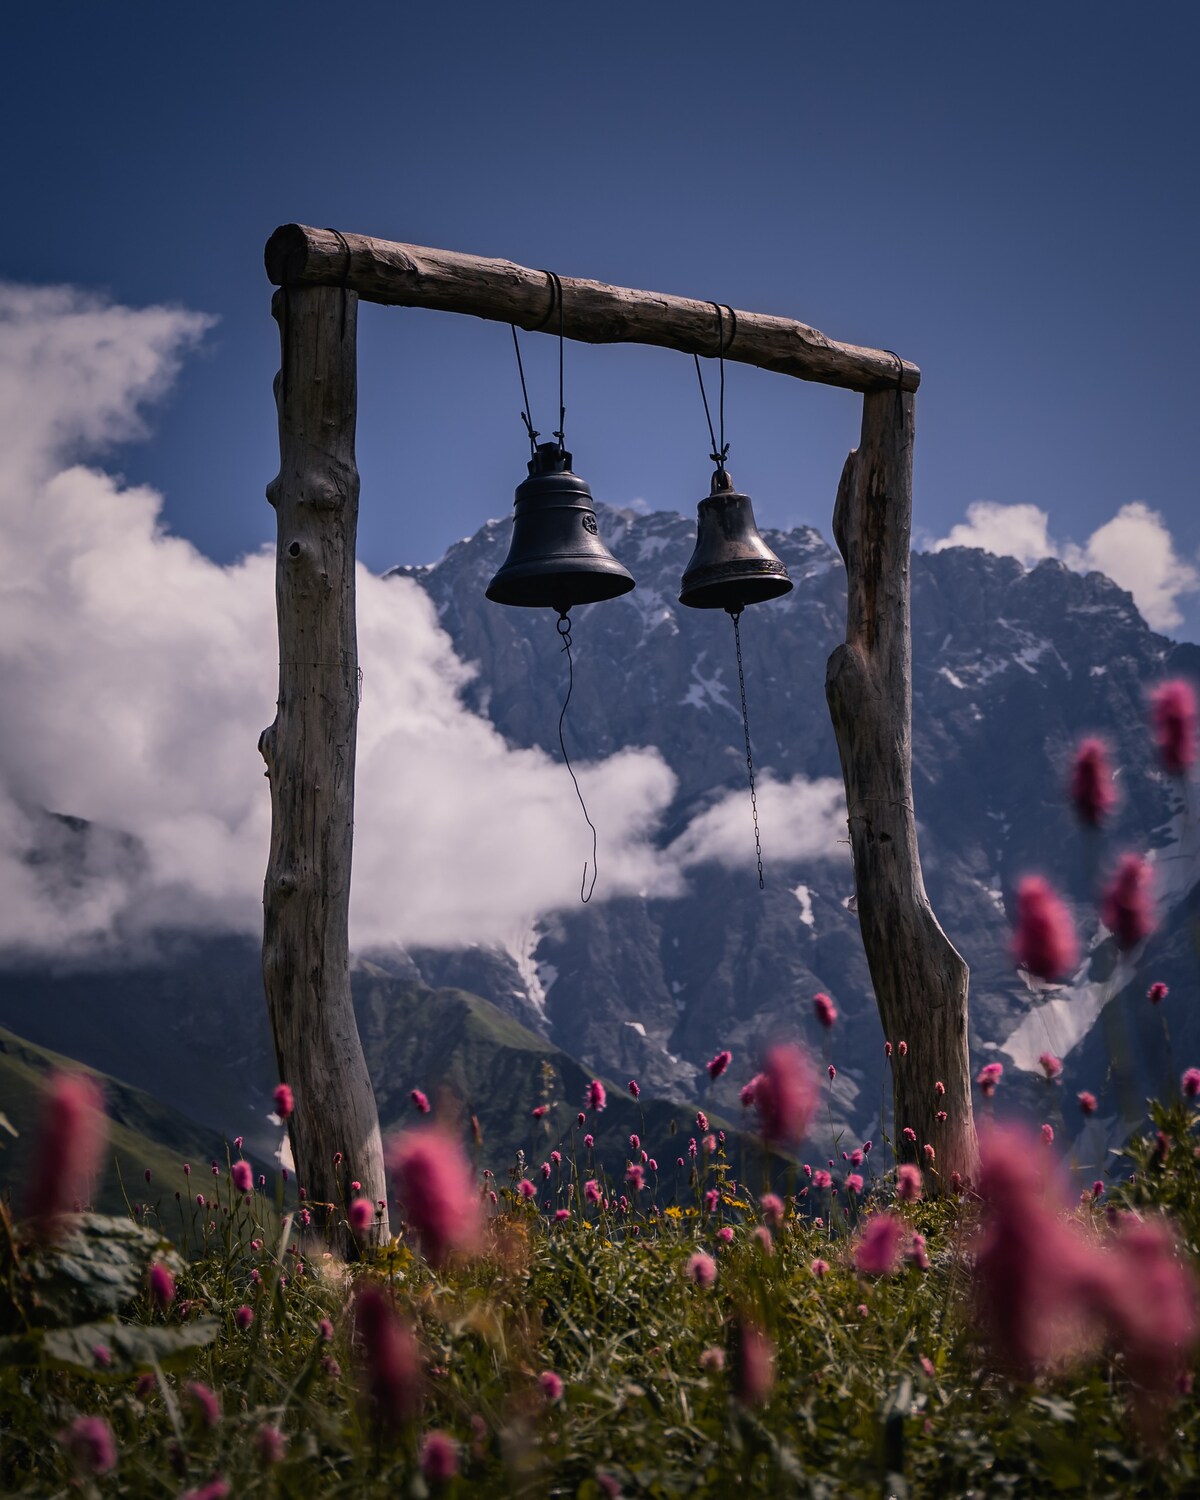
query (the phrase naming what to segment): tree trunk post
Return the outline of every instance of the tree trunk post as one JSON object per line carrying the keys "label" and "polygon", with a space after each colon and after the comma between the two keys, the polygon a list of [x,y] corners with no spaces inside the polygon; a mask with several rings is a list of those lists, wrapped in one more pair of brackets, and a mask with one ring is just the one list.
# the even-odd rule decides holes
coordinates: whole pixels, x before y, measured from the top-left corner
{"label": "tree trunk post", "polygon": [[[826,690],[844,777],[860,927],[885,1036],[892,1044],[895,1149],[899,1157],[935,1170],[947,1182],[952,1171],[971,1178],[978,1167],[969,1070],[967,1019],[968,968],[937,922],[924,889],[912,796],[910,562],[914,395],[894,389],[864,394],[860,445],[847,456],[834,511],[834,535],[846,565],[848,589],[847,635],[828,660]],[[928,1143],[937,1154],[931,1165],[924,1149]],[[906,1127],[915,1132],[915,1142],[903,1136]]]}
{"label": "tree trunk post", "polygon": [[386,1204],[373,1234],[384,1239],[389,1235],[380,1126],[351,1001],[348,932],[358,691],[354,566],[359,483],[355,462],[357,296],[339,287],[292,287],[275,292],[271,309],[280,327],[282,360],[276,381],[281,467],[266,492],[278,515],[276,582],[279,643],[279,692],[276,719],[259,740],[271,787],[272,837],[264,890],[263,978],[281,1078],[295,1090],[295,1110],[288,1124],[297,1177],[318,1219],[326,1215],[329,1238],[349,1251],[354,1244],[344,1225],[353,1180],[373,1205]]}

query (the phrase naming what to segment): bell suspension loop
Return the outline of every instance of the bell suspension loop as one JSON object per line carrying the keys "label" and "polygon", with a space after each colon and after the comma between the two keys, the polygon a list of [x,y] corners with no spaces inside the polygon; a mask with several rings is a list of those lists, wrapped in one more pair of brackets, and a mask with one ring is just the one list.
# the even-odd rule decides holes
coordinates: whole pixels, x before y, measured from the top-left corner
{"label": "bell suspension loop", "polygon": [[764,877],[760,834],[757,809],[755,773],[752,754],[740,633],[740,621],[741,607],[727,609],[733,623],[745,744],[755,841],[759,890],[764,889]]}
{"label": "bell suspension loop", "polygon": [[565,745],[564,724],[573,689],[573,660],[571,652],[571,624],[568,610],[560,610],[556,629],[563,642],[562,651],[568,655],[568,689],[561,708],[558,726],[559,743],[564,762],[570,775],[586,822],[592,833],[593,845],[591,886],[587,884],[588,866],[585,859],[581,880],[580,897],[582,904],[587,904],[591,899],[598,875],[597,852],[598,841],[596,828],[589,815]]}

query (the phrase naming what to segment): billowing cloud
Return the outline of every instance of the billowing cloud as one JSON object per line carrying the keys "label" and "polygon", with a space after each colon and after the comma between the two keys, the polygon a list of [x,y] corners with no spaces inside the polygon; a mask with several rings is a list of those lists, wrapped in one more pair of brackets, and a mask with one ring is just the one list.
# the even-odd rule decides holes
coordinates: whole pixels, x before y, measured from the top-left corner
{"label": "billowing cloud", "polygon": [[[62,951],[123,944],[167,924],[258,932],[269,835],[269,793],[256,740],[274,714],[277,667],[273,557],[264,551],[221,567],[163,528],[160,496],[81,463],[113,440],[138,435],[145,404],[161,393],[209,320],[179,309],[115,307],[71,290],[0,286],[0,778],[0,946]],[[576,903],[591,840],[564,767],[538,749],[512,749],[488,720],[466,709],[460,693],[472,670],[458,659],[426,595],[409,579],[381,580],[360,567],[357,580],[362,687],[351,924],[354,945],[504,943],[531,915]],[[635,891],[667,897],[683,893],[686,869],[705,859],[742,862],[747,842],[745,798],[734,796],[711,807],[666,851],[654,839],[675,790],[675,777],[656,750],[629,750],[576,768],[600,836],[597,900]],[[825,852],[835,841],[837,790],[767,780],[762,791],[771,854]],[[728,827],[737,851],[721,847]]]}
{"label": "billowing cloud", "polygon": [[1050,536],[1048,513],[1033,504],[1006,505],[979,500],[968,507],[966,522],[953,526],[947,536],[932,543],[932,552],[955,546],[974,547],[999,555],[1015,557],[1028,567],[1047,557],[1059,558],[1075,571],[1100,571],[1131,593],[1144,619],[1153,629],[1167,631],[1181,624],[1180,597],[1200,591],[1200,570],[1179,556],[1163,516],[1140,501],[1123,505],[1117,515],[1094,531],[1082,546],[1073,542],[1058,543]]}
{"label": "billowing cloud", "polygon": [[[799,775],[784,783],[768,773],[758,779],[757,800],[760,824],[763,830],[764,861],[805,862],[815,860],[849,859],[843,782],[834,778],[807,779]],[[670,845],[669,856],[685,870],[710,861],[729,867],[753,866],[756,858],[748,788],[727,792],[694,819]]]}
{"label": "billowing cloud", "polygon": [[977,501],[968,506],[966,522],[955,525],[946,537],[935,542],[930,550],[940,551],[950,547],[978,548],[997,555],[1015,557],[1028,567],[1044,558],[1057,556],[1057,548],[1048,535],[1048,514],[1033,504],[1005,505],[987,501]]}

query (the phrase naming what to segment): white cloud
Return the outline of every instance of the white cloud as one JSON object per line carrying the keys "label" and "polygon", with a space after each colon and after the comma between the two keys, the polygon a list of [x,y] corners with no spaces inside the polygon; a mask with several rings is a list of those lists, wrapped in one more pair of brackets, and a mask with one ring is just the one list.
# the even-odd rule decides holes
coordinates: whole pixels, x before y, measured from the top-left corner
{"label": "white cloud", "polygon": [[1047,557],[1058,558],[1075,571],[1100,571],[1131,593],[1143,617],[1153,629],[1167,631],[1179,625],[1183,618],[1177,602],[1182,596],[1200,591],[1200,570],[1179,556],[1163,516],[1140,501],[1123,505],[1117,515],[1096,529],[1082,546],[1069,541],[1060,545],[1050,536],[1048,513],[1033,504],[1006,505],[982,500],[968,506],[967,521],[954,526],[947,536],[934,542],[929,550],[937,552],[953,546],[975,547],[999,555],[1016,557],[1026,568]]}
{"label": "white cloud", "polygon": [[[773,861],[803,862],[812,860],[849,859],[844,793],[841,779],[821,778],[811,781],[799,775],[784,783],[768,773],[758,779],[757,800],[765,863]],[[667,855],[685,870],[710,861],[729,867],[753,866],[756,858],[748,787],[728,792],[693,820],[671,844]]]}
{"label": "white cloud", "polygon": [[1132,594],[1143,617],[1153,629],[1165,631],[1178,626],[1183,618],[1177,602],[1180,596],[1200,591],[1200,572],[1177,555],[1172,538],[1161,514],[1138,501],[1122,506],[1116,516],[1093,532],[1083,549],[1069,544],[1063,551],[1063,558],[1073,569],[1101,571]]}
{"label": "white cloud", "polygon": [[[134,938],[164,924],[260,931],[262,882],[269,838],[269,793],[256,740],[274,713],[277,668],[273,557],[264,552],[221,567],[161,526],[161,496],[78,462],[116,437],[138,434],[144,403],[161,393],[208,321],[188,311],[114,307],[71,290],[0,286],[0,738],[0,945],[61,951]],[[528,915],[575,904],[591,840],[564,766],[539,750],[511,749],[489,721],[464,707],[460,690],[472,671],[458,659],[426,595],[411,580],[384,580],[358,569],[359,650],[363,669],[351,923],[354,945],[502,943]],[[707,859],[741,863],[754,857],[745,797],[722,798],[664,852],[653,843],[676,780],[656,750],[630,750],[576,769],[600,834],[598,900],[624,893],[682,894],[686,870]],[[770,857],[829,853],[841,827],[840,786],[763,779],[763,819]]]}
{"label": "white cloud", "polygon": [[998,555],[1016,557],[1027,567],[1044,558],[1057,556],[1057,549],[1048,536],[1048,514],[1033,504],[1005,505],[987,501],[977,501],[968,506],[966,522],[955,525],[946,537],[935,542],[930,550],[937,552],[950,547],[978,548]]}

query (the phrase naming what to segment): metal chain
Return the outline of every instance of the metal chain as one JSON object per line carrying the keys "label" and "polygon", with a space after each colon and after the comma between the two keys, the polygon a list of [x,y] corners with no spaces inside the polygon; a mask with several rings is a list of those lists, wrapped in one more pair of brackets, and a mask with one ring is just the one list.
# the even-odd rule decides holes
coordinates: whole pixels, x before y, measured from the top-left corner
{"label": "metal chain", "polygon": [[597,851],[598,839],[597,830],[590,817],[565,745],[564,732],[564,722],[573,691],[573,667],[571,625],[568,612],[562,610],[555,627],[563,643],[562,650],[568,656],[568,688],[560,713],[558,732],[561,752],[574,786],[585,819],[593,836],[592,875],[590,888],[588,884],[588,865],[585,858],[581,880],[580,897],[582,904],[589,902],[593,893],[598,875]]}
{"label": "metal chain", "polygon": [[760,890],[765,889],[760,835],[757,810],[755,777],[751,746],[739,622],[741,609],[729,611],[733,622],[746,753],[756,848],[758,880]]}

